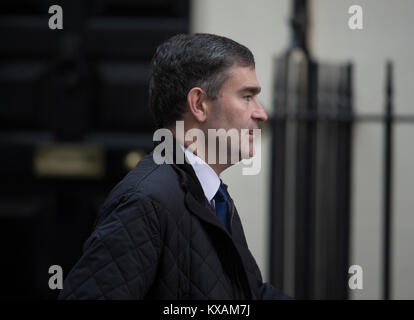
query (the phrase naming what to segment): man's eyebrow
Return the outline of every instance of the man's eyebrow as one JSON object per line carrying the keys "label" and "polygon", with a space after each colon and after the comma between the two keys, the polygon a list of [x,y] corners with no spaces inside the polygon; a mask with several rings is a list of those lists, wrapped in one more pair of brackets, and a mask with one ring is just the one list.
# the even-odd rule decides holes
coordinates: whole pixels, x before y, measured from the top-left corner
{"label": "man's eyebrow", "polygon": [[244,87],[239,90],[240,93],[246,92],[250,92],[251,94],[256,95],[260,93],[261,91],[261,87],[251,86],[246,86],[248,87]]}

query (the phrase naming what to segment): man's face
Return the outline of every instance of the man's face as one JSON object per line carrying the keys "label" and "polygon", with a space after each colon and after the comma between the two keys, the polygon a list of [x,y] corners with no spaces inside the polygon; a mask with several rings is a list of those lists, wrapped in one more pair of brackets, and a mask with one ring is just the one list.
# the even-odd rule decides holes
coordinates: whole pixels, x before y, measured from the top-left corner
{"label": "man's face", "polygon": [[[237,130],[239,134],[239,156],[243,158],[253,157],[253,133],[247,130],[258,129],[258,122],[267,120],[267,115],[258,100],[257,97],[261,89],[257,79],[255,70],[253,66],[245,67],[238,65],[233,65],[229,71],[229,77],[222,86],[218,95],[217,99],[211,101],[211,105],[209,109],[209,113],[206,124],[207,128],[218,129],[224,128],[227,131],[233,128]],[[228,160],[230,162],[231,146],[228,140],[227,148]],[[246,144],[242,147],[243,140]],[[248,129],[242,131],[240,129]],[[242,135],[246,136],[243,139]],[[242,151],[247,150],[247,152]]]}

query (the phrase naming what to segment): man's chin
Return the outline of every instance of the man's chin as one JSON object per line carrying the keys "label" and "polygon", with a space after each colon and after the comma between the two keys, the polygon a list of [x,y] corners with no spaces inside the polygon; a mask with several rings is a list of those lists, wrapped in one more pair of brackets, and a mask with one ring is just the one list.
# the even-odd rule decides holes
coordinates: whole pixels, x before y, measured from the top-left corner
{"label": "man's chin", "polygon": [[241,154],[240,159],[241,160],[249,159],[253,157],[254,155],[253,151],[251,152],[250,152],[247,154]]}
{"label": "man's chin", "polygon": [[[248,144],[242,147],[240,147],[236,150],[232,150],[231,148],[228,149],[227,154],[227,159],[228,163],[235,164],[243,160],[253,158],[254,154],[253,142],[249,142]],[[235,159],[234,160],[231,156],[233,151],[234,155]]]}
{"label": "man's chin", "polygon": [[246,149],[242,148],[242,150],[240,152],[239,156],[240,160],[249,159],[253,157],[254,156],[254,152],[253,143],[249,143],[248,147],[244,148]]}

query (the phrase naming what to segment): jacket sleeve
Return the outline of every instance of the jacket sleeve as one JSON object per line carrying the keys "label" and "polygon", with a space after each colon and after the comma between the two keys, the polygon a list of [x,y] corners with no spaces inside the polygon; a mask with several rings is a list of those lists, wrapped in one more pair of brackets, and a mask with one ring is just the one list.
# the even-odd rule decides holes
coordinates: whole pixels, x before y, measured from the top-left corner
{"label": "jacket sleeve", "polygon": [[293,298],[285,294],[279,290],[275,288],[272,284],[265,282],[267,283],[263,283],[259,290],[260,292],[260,299],[263,300],[289,300],[293,299]]}
{"label": "jacket sleeve", "polygon": [[65,279],[59,299],[142,299],[148,292],[154,279],[161,248],[160,224],[154,205],[146,198],[136,196],[120,202],[94,231],[83,246],[83,254]]}
{"label": "jacket sleeve", "polygon": [[253,269],[255,270],[254,274],[255,282],[257,290],[257,295],[254,299],[265,300],[289,300],[293,299],[293,298],[287,295],[272,285],[271,283],[267,282],[263,282],[263,280],[261,272],[255,260],[249,250],[254,267]]}

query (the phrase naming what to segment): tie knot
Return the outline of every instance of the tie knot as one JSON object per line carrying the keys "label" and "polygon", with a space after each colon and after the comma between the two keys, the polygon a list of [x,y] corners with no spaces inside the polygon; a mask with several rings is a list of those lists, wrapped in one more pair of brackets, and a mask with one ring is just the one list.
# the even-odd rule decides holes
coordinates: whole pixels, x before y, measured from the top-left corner
{"label": "tie knot", "polygon": [[226,193],[224,189],[223,183],[221,183],[218,190],[213,199],[217,202],[226,202],[228,198]]}

